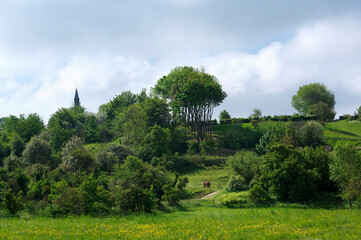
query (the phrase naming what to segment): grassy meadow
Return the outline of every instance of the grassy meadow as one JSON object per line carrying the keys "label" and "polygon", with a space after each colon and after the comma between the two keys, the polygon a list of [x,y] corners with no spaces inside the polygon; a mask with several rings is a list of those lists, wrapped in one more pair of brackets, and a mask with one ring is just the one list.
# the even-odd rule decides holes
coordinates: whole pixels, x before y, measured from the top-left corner
{"label": "grassy meadow", "polygon": [[[339,206],[329,209],[293,204],[285,204],[277,203],[268,207],[256,207],[252,206],[234,209],[223,207],[217,203],[217,196],[208,200],[196,200],[212,192],[221,191],[218,195],[222,194],[228,180],[228,175],[223,163],[225,158],[235,152],[223,152],[216,156],[206,156],[203,160],[203,168],[196,169],[181,174],[188,177],[189,182],[186,188],[190,194],[191,199],[183,200],[181,208],[170,208],[168,212],[158,212],[151,214],[146,214],[123,216],[93,217],[89,216],[56,218],[43,218],[22,214],[17,217],[5,218],[0,218],[0,239],[360,239],[361,233],[361,209],[344,209]],[[324,129],[326,138],[336,141],[350,139],[356,144],[361,143],[361,122],[353,122],[339,121],[328,124]],[[228,131],[232,131],[242,125],[220,125],[214,126],[214,132],[216,136]],[[88,144],[88,149],[96,151],[103,146],[99,144]],[[203,181],[211,181],[211,188],[203,188]],[[193,157],[192,162],[200,161],[201,156]],[[212,162],[219,163],[213,166],[209,166]],[[251,128],[250,124],[242,126]]]}
{"label": "grassy meadow", "polygon": [[331,210],[321,209],[308,209],[298,205],[293,206],[282,206],[266,208],[248,208],[234,209],[206,206],[196,206],[167,213],[160,212],[147,215],[134,215],[123,217],[108,217],[104,218],[84,217],[50,218],[20,218],[0,219],[0,239],[358,239],[361,234],[361,210],[335,209]]}

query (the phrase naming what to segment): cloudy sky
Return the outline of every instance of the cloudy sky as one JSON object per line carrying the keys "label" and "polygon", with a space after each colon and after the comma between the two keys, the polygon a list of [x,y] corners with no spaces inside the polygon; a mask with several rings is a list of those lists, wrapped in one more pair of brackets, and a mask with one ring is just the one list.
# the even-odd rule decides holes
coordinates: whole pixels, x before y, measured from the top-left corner
{"label": "cloudy sky", "polygon": [[206,72],[215,75],[229,96],[216,110],[213,118],[218,118],[219,112],[225,108],[234,117],[248,117],[254,108],[259,108],[264,115],[294,114],[295,110],[291,106],[291,99],[301,85],[316,82],[324,83],[336,95],[336,110],[338,114],[353,113],[361,104],[361,1],[357,0],[221,0],[82,0],[14,0],[0,2],[0,117],[11,115],[27,114],[35,112],[41,115],[45,121],[59,108],[72,105],[75,89],[77,85],[82,105],[90,112],[97,112],[98,107],[123,91],[130,90],[137,93],[143,88],[149,89],[164,75],[177,66],[205,67]]}

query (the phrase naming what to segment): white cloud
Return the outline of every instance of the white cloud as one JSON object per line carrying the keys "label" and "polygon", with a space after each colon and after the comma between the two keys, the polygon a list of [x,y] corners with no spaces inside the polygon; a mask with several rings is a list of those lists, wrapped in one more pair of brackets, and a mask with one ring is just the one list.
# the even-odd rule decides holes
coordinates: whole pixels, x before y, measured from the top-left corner
{"label": "white cloud", "polygon": [[[231,109],[232,116],[248,116],[254,107],[259,107],[266,114],[292,114],[291,97],[301,85],[312,82],[322,82],[335,92],[337,102],[336,111],[341,114],[356,108],[361,104],[361,46],[361,20],[358,16],[345,15],[341,17],[326,18],[301,25],[294,30],[295,34],[286,40],[269,42],[266,46],[251,54],[233,47],[211,48],[219,45],[224,38],[226,43],[233,42],[229,34],[212,39],[219,31],[208,35],[212,28],[194,35],[179,22],[178,28],[168,32],[160,26],[155,27],[155,34],[159,34],[161,29],[165,34],[159,41],[155,42],[156,37],[142,39],[143,43],[133,56],[128,50],[123,54],[120,48],[108,48],[93,49],[86,45],[78,51],[64,51],[56,45],[53,49],[49,48],[34,53],[18,52],[8,48],[0,42],[0,116],[15,114],[37,112],[47,120],[59,107],[67,107],[72,104],[75,88],[77,84],[82,104],[90,111],[96,111],[99,105],[107,102],[117,94],[127,90],[139,92],[143,86],[149,90],[162,75],[168,74],[171,69],[180,65],[205,66],[207,72],[215,75],[223,86],[229,97],[219,109]],[[141,54],[148,42],[151,42],[145,55]],[[198,48],[202,42],[206,42],[206,47]],[[101,45],[100,37],[95,40]],[[137,44],[142,41],[135,38]],[[130,37],[127,42],[135,39]],[[107,45],[108,40],[102,43]],[[133,48],[138,48],[136,43]]]}

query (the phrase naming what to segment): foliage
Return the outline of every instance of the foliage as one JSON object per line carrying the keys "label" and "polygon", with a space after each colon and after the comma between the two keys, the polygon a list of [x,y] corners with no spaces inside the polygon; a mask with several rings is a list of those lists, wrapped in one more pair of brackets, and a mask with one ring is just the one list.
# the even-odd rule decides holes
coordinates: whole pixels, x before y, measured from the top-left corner
{"label": "foliage", "polygon": [[18,194],[18,196],[14,195],[15,194],[9,191],[5,191],[3,194],[3,201],[2,203],[5,208],[6,209],[13,215],[15,215],[21,208],[22,207],[21,202],[21,194]]}
{"label": "foliage", "polygon": [[84,125],[85,131],[85,142],[88,143],[93,143],[98,141],[99,139],[99,131],[98,122],[96,116],[91,114],[86,117],[86,120]]}
{"label": "foliage", "polygon": [[230,208],[239,207],[243,204],[247,203],[249,200],[249,192],[245,191],[241,192],[224,194],[218,199],[221,204]]}
{"label": "foliage", "polygon": [[10,171],[15,171],[16,168],[21,167],[23,166],[22,162],[20,158],[13,154],[11,154],[11,155],[5,158],[4,161],[4,167]]}
{"label": "foliage", "polygon": [[164,186],[163,188],[164,194],[162,197],[162,199],[167,201],[168,202],[170,206],[174,206],[178,205],[180,200],[186,196],[185,188],[188,182],[188,178],[186,177],[180,177],[176,174],[174,182]]}
{"label": "foliage", "polygon": [[144,138],[141,144],[141,148],[140,155],[143,160],[149,161],[154,157],[160,157],[164,154],[166,154],[169,150],[169,145],[171,138],[171,133],[169,129],[160,127],[161,126],[155,125],[154,125],[150,131]]}
{"label": "foliage", "polygon": [[221,140],[221,147],[236,150],[241,150],[239,149],[245,148],[249,149],[253,148],[258,144],[260,139],[262,135],[262,133],[258,130],[248,128],[244,128],[241,126],[234,129],[230,131],[226,131],[223,136]]}
{"label": "foliage", "polygon": [[261,186],[263,186],[276,196],[281,201],[292,201],[296,202],[308,200],[313,197],[314,197],[317,192],[318,184],[320,179],[320,175],[316,168],[312,168],[308,167],[301,153],[296,148],[282,144],[274,144],[269,147],[264,159],[261,176],[260,177]]}
{"label": "foliage", "polygon": [[258,174],[259,173],[262,161],[262,157],[258,156],[255,152],[247,151],[240,151],[242,152],[238,152],[233,156],[228,157],[227,163],[228,171],[229,169],[231,175],[240,176],[243,178],[245,184],[248,186],[251,182]]}
{"label": "foliage", "polygon": [[330,167],[330,171],[331,179],[335,181],[339,186],[342,194],[342,198],[348,201],[351,209],[352,207],[352,203],[356,200],[360,200],[361,194],[361,158],[360,154],[355,147],[350,144],[346,143],[338,143],[335,148],[335,155],[334,159],[331,163]]}
{"label": "foliage", "polygon": [[173,112],[173,117],[179,121],[185,122],[191,126],[191,129],[198,142],[206,138],[210,133],[210,122],[212,119],[213,109],[221,103],[226,96],[226,93],[222,91],[222,88],[215,77],[209,74],[205,73],[203,69],[199,70],[192,67],[177,67],[171,71],[168,75],[159,79],[153,91],[169,101]]}
{"label": "foliage", "polygon": [[119,123],[123,135],[122,140],[123,144],[130,146],[136,149],[140,147],[141,143],[149,130],[147,124],[148,119],[146,113],[142,107],[138,103],[130,106],[119,115]]}
{"label": "foliage", "polygon": [[28,165],[31,165],[36,163],[47,164],[51,162],[51,153],[52,155],[50,144],[46,141],[40,138],[41,137],[34,136],[36,137],[32,137],[32,138],[26,146],[26,147],[23,154],[23,158],[24,162]]}
{"label": "foliage", "polygon": [[318,119],[322,126],[326,126],[328,123],[329,122],[334,120],[336,113],[332,107],[331,107],[326,103],[321,101],[321,102],[314,104],[310,106],[309,111],[310,114],[315,116]]}
{"label": "foliage", "polygon": [[271,199],[267,191],[265,191],[262,187],[258,185],[255,185],[250,189],[249,194],[249,199],[251,203],[258,204],[266,204],[270,202],[271,200]]}
{"label": "foliage", "polygon": [[322,102],[328,106],[333,111],[335,104],[335,98],[334,93],[327,89],[326,85],[319,83],[313,83],[307,85],[301,86],[297,92],[292,98],[292,105],[300,114],[307,115],[312,114],[311,110],[314,104],[318,104]]}
{"label": "foliage", "polygon": [[9,117],[5,118],[3,130],[10,134],[12,134],[16,133],[26,142],[28,142],[31,138],[32,137],[39,134],[44,128],[44,123],[40,116],[36,113],[32,113],[27,116],[21,114],[18,119],[18,117],[11,115]]}
{"label": "foliage", "polygon": [[278,142],[285,136],[287,132],[287,128],[285,124],[281,122],[274,122],[266,121],[268,122],[263,122],[259,127],[259,129],[263,134],[261,138],[259,140],[259,144],[257,144],[256,148],[257,152],[261,154],[265,154],[266,153],[266,149],[268,145],[274,143],[274,142]]}
{"label": "foliage", "polygon": [[222,110],[220,113],[219,117],[219,121],[222,122],[222,120],[227,119],[231,119],[231,117],[229,113],[225,110]]}
{"label": "foliage", "polygon": [[187,139],[188,129],[180,125],[178,126],[171,126],[170,129],[170,136],[169,149],[172,153],[176,153],[183,154],[187,152],[188,146]]}
{"label": "foliage", "polygon": [[160,199],[164,194],[162,189],[164,185],[168,184],[168,180],[165,174],[161,171],[133,156],[128,156],[123,164],[115,168],[114,175],[111,186],[111,190],[114,194],[114,200],[120,211],[123,212],[133,211],[140,212],[151,212],[154,208],[156,203],[156,199]]}
{"label": "foliage", "polygon": [[156,96],[154,97],[148,97],[143,101],[141,105],[145,112],[147,116],[148,122],[148,126],[152,126],[157,125],[164,127],[168,126],[170,123],[171,117],[170,112],[169,105],[165,99],[160,99],[160,98]]}
{"label": "foliage", "polygon": [[16,133],[14,133],[11,139],[10,146],[12,154],[13,154],[18,157],[22,157],[21,156],[25,148],[25,144],[23,139]]}
{"label": "foliage", "polygon": [[144,101],[146,97],[145,89],[144,89],[138,94],[134,94],[130,91],[124,91],[119,95],[115,96],[111,101],[106,104],[104,104],[99,107],[99,111],[105,113],[108,120],[109,121],[115,119],[118,114],[128,107],[136,103],[139,103]]}
{"label": "foliage", "polygon": [[325,192],[323,191],[331,192],[335,192],[336,188],[334,182],[330,181],[330,165],[332,161],[332,156],[330,152],[323,146],[320,146],[316,147],[306,147],[301,150],[301,153],[308,169],[315,169],[317,172],[319,176],[318,187],[318,192]]}
{"label": "foliage", "polygon": [[67,141],[74,135],[76,135],[80,137],[84,137],[84,130],[83,126],[85,119],[84,108],[80,107],[81,106],[77,106],[69,109],[64,108],[60,109],[50,117],[48,124],[48,129],[50,133],[50,142],[53,151],[57,152],[61,150],[64,146]]}
{"label": "foliage", "polygon": [[238,192],[248,190],[249,188],[248,184],[246,184],[244,178],[240,176],[231,176],[231,177],[227,183],[226,187],[226,191],[229,192]]}
{"label": "foliage", "polygon": [[314,146],[312,147],[318,146],[324,143],[324,134],[322,126],[319,123],[315,122],[307,122],[301,129],[301,142],[303,146]]}
{"label": "foliage", "polygon": [[253,119],[261,119],[262,117],[262,113],[260,109],[256,108],[255,109],[254,107],[253,112],[249,117]]}

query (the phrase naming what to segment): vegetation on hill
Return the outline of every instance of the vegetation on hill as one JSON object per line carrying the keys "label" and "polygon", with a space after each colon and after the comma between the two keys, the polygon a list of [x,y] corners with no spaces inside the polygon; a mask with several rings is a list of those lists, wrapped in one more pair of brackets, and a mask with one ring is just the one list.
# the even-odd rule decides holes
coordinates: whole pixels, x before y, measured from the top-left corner
{"label": "vegetation on hill", "polygon": [[[319,102],[312,102],[306,115],[263,117],[259,108],[248,118],[231,119],[227,111],[222,111],[220,125],[212,119],[213,108],[219,105],[226,96],[215,77],[193,67],[180,67],[172,70],[170,74],[160,79],[152,92],[148,95],[144,89],[138,95],[126,90],[109,102],[100,106],[98,113],[90,113],[77,104],[69,108],[61,108],[52,115],[46,127],[38,114],[11,116],[0,119],[0,214],[5,216],[26,214],[48,216],[129,214],[133,212],[153,212],[158,209],[164,210],[166,206],[178,206],[182,199],[198,198],[215,191],[220,191],[225,206],[238,207],[246,204],[255,205],[276,202],[295,202],[316,201],[326,196],[336,203],[339,196],[348,201],[350,208],[361,199],[360,176],[357,171],[350,172],[340,171],[345,167],[360,170],[361,157],[352,145],[345,143],[344,135],[353,140],[359,141],[359,123],[342,121],[331,123],[324,127],[318,122],[324,123],[313,106]],[[352,159],[345,166],[343,159]],[[325,145],[331,141],[331,147]],[[302,97],[297,101],[302,104]]]}

